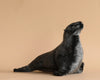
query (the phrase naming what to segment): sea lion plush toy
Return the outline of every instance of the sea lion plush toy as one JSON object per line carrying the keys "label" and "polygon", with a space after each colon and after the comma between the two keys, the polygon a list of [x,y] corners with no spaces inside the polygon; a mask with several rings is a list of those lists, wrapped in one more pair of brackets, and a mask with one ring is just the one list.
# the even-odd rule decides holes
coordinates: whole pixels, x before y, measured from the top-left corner
{"label": "sea lion plush toy", "polygon": [[20,68],[14,69],[14,72],[30,72],[35,70],[48,71],[52,72],[54,75],[59,76],[65,75],[68,74],[79,73],[83,72],[84,63],[82,62],[83,56],[83,50],[81,46],[80,39],[79,35],[81,31],[83,28],[83,23],[80,21],[76,22],[75,22],[67,26],[64,31],[63,40],[59,46],[58,46],[54,49],[53,50],[43,54],[37,57],[30,63],[26,66]]}

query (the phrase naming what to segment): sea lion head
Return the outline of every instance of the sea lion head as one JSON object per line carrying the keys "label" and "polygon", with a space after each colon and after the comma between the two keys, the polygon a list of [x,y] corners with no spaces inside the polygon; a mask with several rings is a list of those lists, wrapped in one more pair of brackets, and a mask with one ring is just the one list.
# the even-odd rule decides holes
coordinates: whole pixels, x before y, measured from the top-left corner
{"label": "sea lion head", "polygon": [[65,32],[66,33],[72,35],[79,35],[81,31],[83,28],[83,23],[80,21],[72,23],[71,24],[67,26],[68,27],[64,30]]}

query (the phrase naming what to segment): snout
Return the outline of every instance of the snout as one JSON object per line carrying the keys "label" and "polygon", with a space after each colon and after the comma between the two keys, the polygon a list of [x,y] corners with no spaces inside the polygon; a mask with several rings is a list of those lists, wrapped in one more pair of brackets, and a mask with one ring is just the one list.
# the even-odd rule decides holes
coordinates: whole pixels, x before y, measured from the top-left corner
{"label": "snout", "polygon": [[75,26],[78,28],[83,28],[83,23],[80,21],[79,21],[75,23]]}

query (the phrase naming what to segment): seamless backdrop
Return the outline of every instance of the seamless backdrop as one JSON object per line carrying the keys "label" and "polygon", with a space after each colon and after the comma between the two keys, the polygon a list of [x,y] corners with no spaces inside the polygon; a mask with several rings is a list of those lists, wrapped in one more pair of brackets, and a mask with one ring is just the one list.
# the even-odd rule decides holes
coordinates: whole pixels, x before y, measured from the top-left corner
{"label": "seamless backdrop", "polygon": [[84,52],[85,72],[90,71],[95,71],[100,72],[100,1],[98,0],[0,0],[0,71],[11,71],[16,67],[20,67],[26,65],[31,62],[34,58],[41,54],[49,51],[53,49],[61,43],[63,36],[63,32],[67,25],[73,22],[80,21],[82,21],[84,24],[84,28],[80,36]]}

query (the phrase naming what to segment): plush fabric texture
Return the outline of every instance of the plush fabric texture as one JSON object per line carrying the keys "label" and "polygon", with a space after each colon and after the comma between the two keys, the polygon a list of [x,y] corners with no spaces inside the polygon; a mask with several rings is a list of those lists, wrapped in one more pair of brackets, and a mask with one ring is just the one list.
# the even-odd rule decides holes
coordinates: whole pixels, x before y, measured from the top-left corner
{"label": "plush fabric texture", "polygon": [[35,70],[39,70],[44,71],[51,72],[55,75],[57,76],[61,76],[66,74],[79,73],[83,72],[84,63],[82,62],[83,56],[83,52],[80,41],[79,35],[81,31],[83,28],[83,23],[80,21],[72,23],[66,27],[64,31],[63,40],[59,46],[58,46],[53,50],[43,54],[34,59],[33,61],[26,66],[20,68],[14,69],[14,72],[30,72]]}

